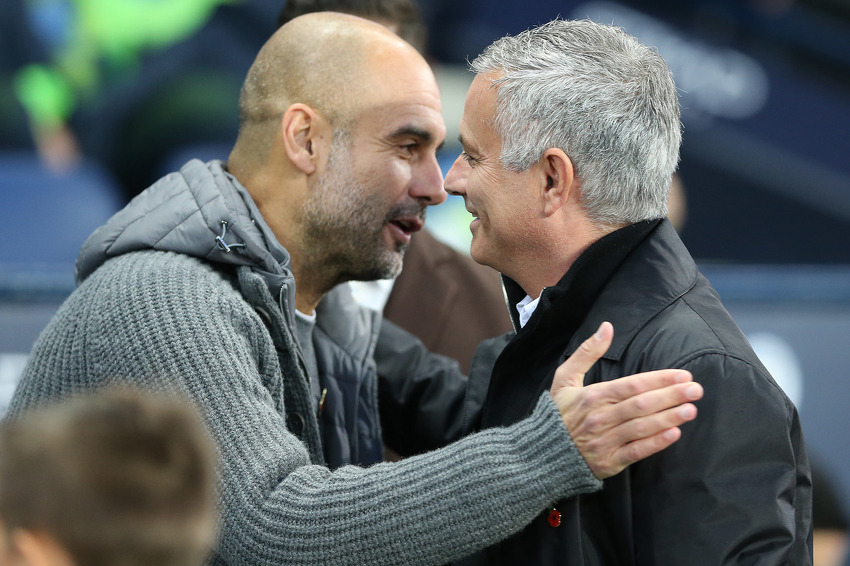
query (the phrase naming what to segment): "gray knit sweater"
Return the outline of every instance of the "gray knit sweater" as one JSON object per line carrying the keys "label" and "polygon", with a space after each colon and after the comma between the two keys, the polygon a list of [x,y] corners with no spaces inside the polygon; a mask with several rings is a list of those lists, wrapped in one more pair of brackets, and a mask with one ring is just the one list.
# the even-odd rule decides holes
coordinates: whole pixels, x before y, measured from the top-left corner
{"label": "gray knit sweater", "polygon": [[[385,463],[366,468],[347,466],[332,471],[317,462],[313,447],[286,428],[286,406],[310,397],[303,375],[286,366],[287,359],[256,309],[258,303],[286,309],[286,302],[272,296],[267,284],[250,264],[224,269],[207,256],[141,245],[104,260],[62,306],[35,345],[9,412],[13,416],[34,404],[117,381],[152,389],[175,388],[195,400],[220,450],[221,534],[212,564],[247,565],[306,564],[442,564],[492,544],[524,527],[551,502],[600,489],[600,485],[576,450],[548,393],[542,396],[532,416],[514,426],[476,433],[445,448],[395,463]],[[171,197],[162,201],[187,208],[171,216],[181,223],[194,215],[210,219],[211,234],[219,220],[208,214],[209,192],[232,191],[244,196],[244,190],[216,164],[197,164],[168,180]],[[259,223],[256,210],[245,210]],[[145,220],[142,213],[130,226]],[[230,194],[228,204],[240,202]]]}

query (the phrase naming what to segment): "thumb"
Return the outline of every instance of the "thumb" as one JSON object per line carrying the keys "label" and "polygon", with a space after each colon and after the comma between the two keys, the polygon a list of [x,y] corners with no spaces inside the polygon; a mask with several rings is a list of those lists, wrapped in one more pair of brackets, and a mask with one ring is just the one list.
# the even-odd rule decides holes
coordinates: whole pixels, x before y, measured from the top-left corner
{"label": "thumb", "polygon": [[609,348],[613,338],[613,326],[607,321],[602,323],[594,335],[584,341],[574,353],[557,368],[554,378],[551,391],[553,398],[560,389],[566,387],[582,387],[585,374]]}

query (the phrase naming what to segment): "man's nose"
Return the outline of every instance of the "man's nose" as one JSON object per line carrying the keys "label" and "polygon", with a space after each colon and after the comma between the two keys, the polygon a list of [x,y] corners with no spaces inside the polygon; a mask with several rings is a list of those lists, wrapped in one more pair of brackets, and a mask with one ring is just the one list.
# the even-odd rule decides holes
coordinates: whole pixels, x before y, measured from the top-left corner
{"label": "man's nose", "polygon": [[423,163],[421,167],[415,172],[410,194],[415,198],[425,201],[429,205],[435,205],[443,202],[447,199],[447,194],[443,187],[443,179],[441,170],[435,154]]}
{"label": "man's nose", "polygon": [[444,185],[445,190],[449,194],[457,196],[464,196],[466,192],[466,178],[469,166],[464,159],[462,155],[459,155],[454,162],[448,172],[445,178]]}

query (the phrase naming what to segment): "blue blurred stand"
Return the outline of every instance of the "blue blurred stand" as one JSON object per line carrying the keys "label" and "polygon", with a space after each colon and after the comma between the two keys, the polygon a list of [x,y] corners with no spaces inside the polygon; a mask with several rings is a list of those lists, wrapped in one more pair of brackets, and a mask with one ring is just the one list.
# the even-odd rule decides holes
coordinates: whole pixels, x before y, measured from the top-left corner
{"label": "blue blurred stand", "polygon": [[43,167],[35,154],[24,152],[0,153],[0,259],[0,299],[28,300],[66,295],[73,287],[73,265],[82,244],[93,230],[122,207],[122,198],[104,171],[93,163],[86,162],[64,174],[56,174]]}
{"label": "blue blurred stand", "polygon": [[122,197],[110,179],[99,166],[86,162],[66,174],[58,175],[44,168],[35,154],[27,152],[0,152],[0,415],[4,411],[15,382],[35,339],[61,303],[74,288],[74,263],[81,245],[93,230],[122,207]]}

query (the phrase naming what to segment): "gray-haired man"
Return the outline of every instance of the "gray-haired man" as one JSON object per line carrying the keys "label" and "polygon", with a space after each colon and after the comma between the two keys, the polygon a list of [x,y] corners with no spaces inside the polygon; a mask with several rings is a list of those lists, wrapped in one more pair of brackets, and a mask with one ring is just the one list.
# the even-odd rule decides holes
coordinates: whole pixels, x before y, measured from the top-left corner
{"label": "gray-haired man", "polygon": [[468,94],[459,135],[464,151],[447,174],[446,191],[463,196],[473,217],[471,256],[503,273],[517,332],[501,354],[491,375],[471,375],[469,404],[484,406],[472,430],[512,424],[528,415],[539,393],[547,389],[557,365],[604,321],[611,321],[618,332],[603,360],[586,375],[585,384],[611,380],[626,374],[668,367],[689,369],[706,390],[698,421],[682,427],[683,437],[676,445],[606,480],[603,491],[556,503],[520,533],[460,563],[465,564],[667,565],[773,564],[811,563],[811,480],[797,411],[761,364],[666,219],[667,190],[678,159],[681,138],[679,108],[672,76],[661,57],[621,30],[591,22],[558,20],[492,44],[470,65],[476,76]]}

